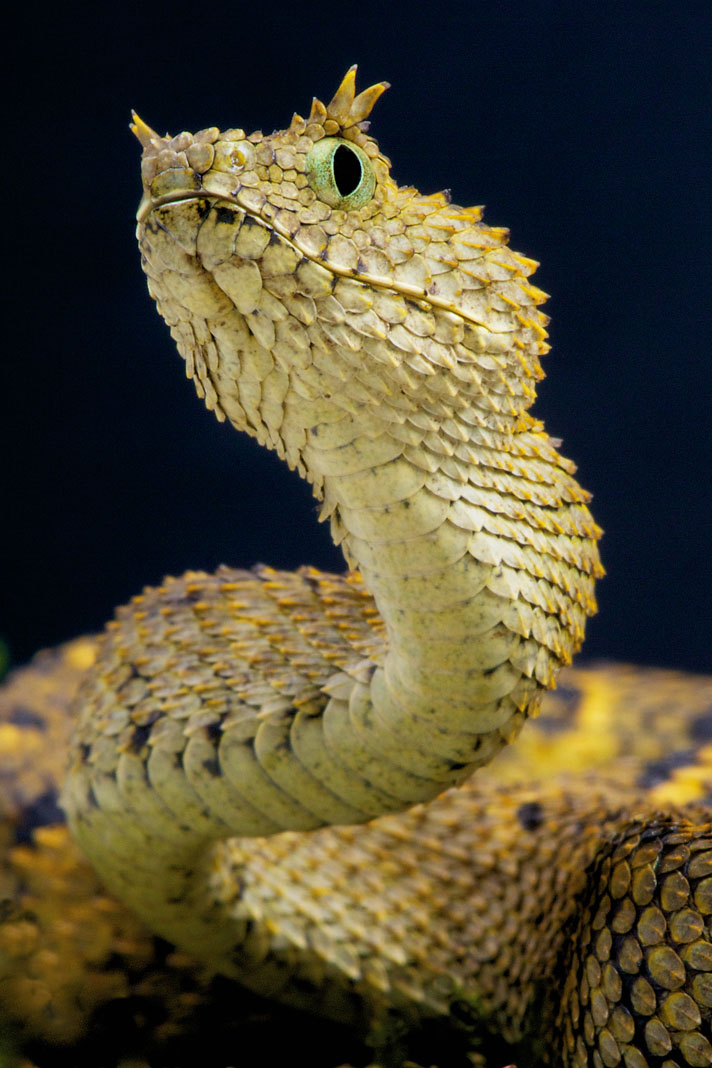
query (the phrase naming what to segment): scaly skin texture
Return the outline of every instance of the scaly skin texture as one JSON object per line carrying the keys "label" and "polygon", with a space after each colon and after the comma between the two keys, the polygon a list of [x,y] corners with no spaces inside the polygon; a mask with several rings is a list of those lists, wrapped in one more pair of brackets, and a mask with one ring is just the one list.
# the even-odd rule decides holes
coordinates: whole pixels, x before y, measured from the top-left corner
{"label": "scaly skin texture", "polygon": [[[663,1022],[671,1044],[667,1064],[695,1063],[679,1054],[693,1038],[661,1020],[667,993],[686,992],[700,1009],[698,1061],[704,1062],[709,1025],[709,938],[691,922],[693,912],[708,920],[703,897],[711,857],[709,806],[712,801],[712,746],[701,744],[709,729],[712,679],[610,665],[566,671],[556,692],[545,697],[541,717],[528,723],[520,738],[462,788],[436,803],[445,817],[461,823],[459,842],[450,844],[441,832],[427,838],[411,825],[390,821],[399,833],[375,866],[363,831],[346,843],[331,831],[334,860],[325,871],[314,867],[324,850],[295,856],[297,866],[306,859],[297,888],[320,880],[311,906],[320,905],[339,884],[342,921],[365,900],[379,948],[401,941],[412,909],[439,929],[440,948],[467,957],[482,998],[453,997],[449,1034],[427,1019],[406,1032],[390,1017],[373,1038],[379,1048],[379,1063],[397,1064],[407,1056],[421,1064],[468,1066],[465,1050],[477,1050],[489,1067],[567,1062],[568,1029],[589,1029],[609,1011],[608,1031],[619,1041],[627,1063],[637,1064],[630,1048],[630,1018],[644,1039],[649,1021]],[[0,830],[9,847],[0,864],[3,910],[0,928],[0,1018],[14,1026],[17,1048],[26,1050],[42,1068],[68,1063],[90,1068],[130,1056],[143,1066],[180,1065],[219,1068],[261,1057],[261,1063],[290,1064],[294,1050],[308,1050],[315,1066],[332,1068],[346,1059],[363,1065],[368,1053],[353,1042],[362,1027],[330,1032],[321,1019],[316,1041],[313,1021],[251,998],[244,989],[209,977],[197,962],[161,943],[126,909],[110,898],[70,840],[53,803],[63,775],[69,711],[76,686],[96,655],[96,643],[84,640],[39,658],[0,688]],[[272,923],[299,920],[294,885],[262,866],[273,892]],[[611,879],[612,850],[630,845],[629,831],[641,819],[649,857],[635,867],[624,857]],[[526,1004],[523,1042],[506,1046],[497,1030],[510,1030],[505,1007]],[[680,874],[691,884],[687,905],[678,905]],[[415,906],[401,873],[420,879]],[[347,881],[337,875],[346,844],[350,853]],[[325,910],[322,932],[338,931],[332,910]],[[476,1020],[489,1004],[501,1006],[492,1020]],[[582,868],[581,845],[589,843],[591,862]],[[689,856],[674,840],[681,832],[689,840]],[[460,806],[452,816],[446,814],[451,796]],[[610,899],[608,914],[596,905]]]}
{"label": "scaly skin texture", "polygon": [[[334,1018],[368,1034],[384,1060],[396,1064],[406,1055],[404,1032],[438,1020],[450,1022],[473,1048],[485,1031],[518,1048],[521,1064],[709,1064],[712,855],[704,753],[686,756],[693,785],[692,807],[661,813],[630,753],[609,773],[554,773],[544,787],[496,760],[496,775],[483,769],[517,733],[581,642],[600,566],[587,495],[529,410],[546,345],[540,293],[527,280],[535,264],[506,249],[505,232],[482,225],[479,212],[396,186],[364,122],[384,84],[355,95],[352,69],[331,102],[269,137],[236,130],[161,138],[136,119],[145,157],[138,234],[150,289],[208,406],[277,451],[311,483],[354,572],[342,578],[310,571],[190,574],[143,593],[110,624],[77,698],[72,762],[62,795],[72,833],[108,888],[154,931],[255,992]],[[14,947],[6,981],[17,983],[26,957]],[[52,837],[38,841],[39,853],[64,847]],[[76,982],[86,979],[80,952]]]}

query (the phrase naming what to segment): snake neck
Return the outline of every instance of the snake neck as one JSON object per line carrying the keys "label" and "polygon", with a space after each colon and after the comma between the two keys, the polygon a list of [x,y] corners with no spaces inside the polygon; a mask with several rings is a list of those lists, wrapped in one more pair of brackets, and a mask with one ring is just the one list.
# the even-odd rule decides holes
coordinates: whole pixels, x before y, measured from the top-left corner
{"label": "snake neck", "polygon": [[[585,618],[593,610],[592,576],[598,561],[584,539],[595,537],[595,528],[585,504],[587,497],[572,477],[571,467],[522,409],[498,414],[496,431],[471,407],[440,422],[430,417],[429,450],[411,448],[398,427],[363,411],[324,423],[307,418],[306,441],[293,465],[301,467],[324,500],[321,518],[330,517],[333,539],[341,545],[350,566],[360,572],[385,624],[388,641],[367,688],[355,681],[350,694],[351,714],[371,750],[420,780],[420,792],[407,791],[408,800],[422,800],[463,779],[515,737],[527,714],[536,711],[543,689],[550,686],[583,637]],[[334,350],[333,364],[349,358]],[[451,439],[459,439],[460,459]]]}
{"label": "snake neck", "polygon": [[424,794],[427,782],[442,784],[458,781],[481,763],[487,762],[512,735],[537,686],[512,667],[507,656],[518,639],[505,630],[502,617],[509,617],[508,603],[486,588],[492,568],[475,559],[468,550],[472,534],[448,521],[452,503],[430,490],[428,473],[405,458],[400,443],[384,435],[377,440],[357,435],[352,442],[328,450],[316,436],[306,452],[311,475],[323,476],[324,515],[329,514],[334,540],[341,545],[350,566],[359,572],[374,598],[388,636],[383,655],[377,658],[368,691],[356,682],[350,699],[369,704],[370,745],[403,769],[422,777]]}

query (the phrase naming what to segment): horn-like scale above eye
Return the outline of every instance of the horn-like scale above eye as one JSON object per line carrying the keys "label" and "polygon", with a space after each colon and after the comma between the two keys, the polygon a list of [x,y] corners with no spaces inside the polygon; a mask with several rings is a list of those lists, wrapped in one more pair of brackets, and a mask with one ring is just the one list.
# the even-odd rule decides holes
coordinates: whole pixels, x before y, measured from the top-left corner
{"label": "horn-like scale above eye", "polygon": [[342,138],[323,138],[317,142],[307,155],[306,164],[307,179],[319,198],[332,207],[348,211],[362,207],[372,199],[376,182],[375,175],[370,159],[360,147]]}

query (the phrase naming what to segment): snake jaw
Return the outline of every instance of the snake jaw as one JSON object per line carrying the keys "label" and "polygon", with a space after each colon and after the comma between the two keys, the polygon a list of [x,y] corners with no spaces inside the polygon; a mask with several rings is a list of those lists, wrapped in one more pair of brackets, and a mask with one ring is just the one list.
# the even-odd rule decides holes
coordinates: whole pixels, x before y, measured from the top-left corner
{"label": "snake jaw", "polygon": [[[176,206],[210,196],[206,193],[191,191],[181,192],[166,193],[159,197],[153,197],[150,192],[144,192],[138,207],[136,215],[137,224],[143,224],[153,211],[163,207]],[[216,200],[221,198],[210,198]]]}

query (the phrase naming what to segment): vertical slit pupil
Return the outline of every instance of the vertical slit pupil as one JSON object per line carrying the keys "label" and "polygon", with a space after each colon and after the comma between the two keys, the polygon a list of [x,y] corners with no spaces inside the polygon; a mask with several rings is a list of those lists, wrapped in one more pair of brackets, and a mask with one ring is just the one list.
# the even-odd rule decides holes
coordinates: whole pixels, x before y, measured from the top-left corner
{"label": "vertical slit pupil", "polygon": [[361,163],[356,153],[344,145],[340,145],[336,150],[333,157],[333,172],[335,185],[341,196],[346,197],[357,189],[362,177],[362,168]]}

